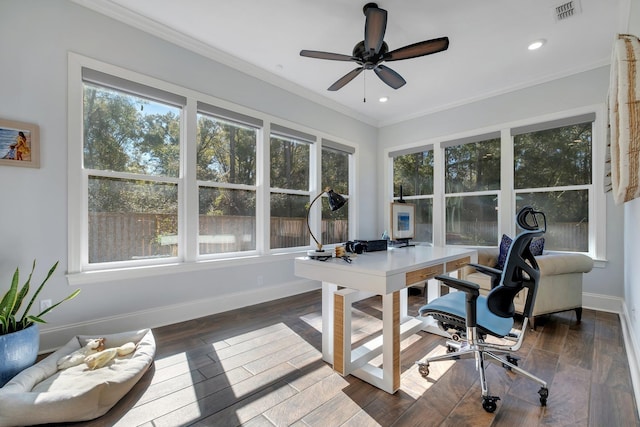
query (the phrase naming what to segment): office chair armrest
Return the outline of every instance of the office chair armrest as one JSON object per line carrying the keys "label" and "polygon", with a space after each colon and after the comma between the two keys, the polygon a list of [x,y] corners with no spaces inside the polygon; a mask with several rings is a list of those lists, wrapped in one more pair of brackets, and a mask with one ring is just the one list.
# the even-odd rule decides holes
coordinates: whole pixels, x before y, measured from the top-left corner
{"label": "office chair armrest", "polygon": [[481,273],[485,274],[491,277],[491,289],[492,289],[499,285],[500,280],[502,275],[502,270],[490,267],[480,264],[469,263],[468,266],[473,268],[477,271]]}
{"label": "office chair armrest", "polygon": [[468,281],[451,277],[446,275],[439,275],[434,278],[442,282],[447,286],[451,287],[464,292],[476,298],[480,295],[479,290],[480,288],[478,284]]}
{"label": "office chair armrest", "polygon": [[460,279],[455,278],[445,275],[439,275],[434,278],[442,282],[447,286],[457,289],[457,290],[465,292],[466,320],[466,324],[468,328],[475,328],[477,325],[477,310],[476,303],[480,294],[479,291],[480,288],[478,284]]}

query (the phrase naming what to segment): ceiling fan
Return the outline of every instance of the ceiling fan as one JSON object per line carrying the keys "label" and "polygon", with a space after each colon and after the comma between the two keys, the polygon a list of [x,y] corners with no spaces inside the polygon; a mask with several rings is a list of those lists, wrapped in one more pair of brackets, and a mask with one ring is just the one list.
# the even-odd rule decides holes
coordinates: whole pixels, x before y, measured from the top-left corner
{"label": "ceiling fan", "polygon": [[398,73],[381,63],[391,61],[414,58],[447,50],[449,43],[448,36],[419,42],[390,51],[384,39],[387,21],[387,11],[378,7],[377,3],[368,3],[362,8],[366,18],[364,40],[356,44],[351,55],[346,55],[321,51],[305,50],[300,51],[301,56],[320,59],[356,62],[359,66],[342,77],[329,87],[328,91],[337,91],[356,77],[364,70],[373,70],[382,81],[394,89],[401,87],[407,83]]}

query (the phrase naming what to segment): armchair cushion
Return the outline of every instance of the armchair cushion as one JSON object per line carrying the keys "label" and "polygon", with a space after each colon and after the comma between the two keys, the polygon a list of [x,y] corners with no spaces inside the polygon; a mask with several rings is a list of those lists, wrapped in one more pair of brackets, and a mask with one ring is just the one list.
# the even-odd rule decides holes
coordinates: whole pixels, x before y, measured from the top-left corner
{"label": "armchair cushion", "polygon": [[[503,234],[501,240],[499,248],[499,253],[496,265],[494,267],[501,270],[504,268],[504,264],[506,260],[510,246],[511,246],[512,240],[509,236]],[[545,239],[542,237],[531,241],[529,246],[531,251],[534,256],[542,255],[544,248]]]}

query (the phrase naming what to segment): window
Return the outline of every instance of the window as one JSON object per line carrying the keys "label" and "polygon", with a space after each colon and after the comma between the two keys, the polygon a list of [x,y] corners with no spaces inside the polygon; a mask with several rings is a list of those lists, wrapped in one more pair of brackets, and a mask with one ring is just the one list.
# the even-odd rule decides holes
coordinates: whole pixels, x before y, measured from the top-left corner
{"label": "window", "polygon": [[531,205],[545,212],[547,217],[547,231],[545,235],[545,248],[552,250],[589,252],[589,213],[592,178],[592,128],[595,114],[563,120],[569,124],[558,126],[558,123],[547,123],[513,130],[514,140],[514,184],[518,209],[526,205]]}
{"label": "window", "polygon": [[88,244],[87,263],[98,263],[177,256],[180,249],[176,237],[178,233],[178,199],[180,164],[180,122],[184,101],[169,94],[165,96],[158,91],[149,93],[165,99],[153,99],[136,95],[139,87],[86,70],[84,77],[83,117],[84,125],[83,158],[87,187]]}
{"label": "window", "polygon": [[[354,152],[353,148],[330,140],[322,139],[322,154],[321,163],[322,189],[331,188],[337,193],[348,199],[349,195],[350,169],[351,158]],[[337,211],[331,211],[326,196],[323,196],[322,203],[322,233],[321,244],[328,244],[341,243],[349,240],[349,203]]]}
{"label": "window", "polygon": [[259,129],[257,120],[247,119],[248,124],[239,123],[214,115],[222,113],[226,116],[237,117],[241,116],[213,106],[199,103],[197,139],[197,176],[199,192],[199,252],[201,255],[256,250],[256,152]]}
{"label": "window", "polygon": [[488,246],[496,244],[498,231],[498,198],[501,185],[500,152],[500,145],[501,141],[498,134],[478,136],[468,140],[456,141],[444,143],[445,197],[445,207],[446,244],[459,245]]}
{"label": "window", "polygon": [[309,246],[309,235],[306,222],[307,206],[310,202],[310,146],[315,137],[273,124],[270,142],[270,181],[271,185],[270,202],[271,221],[270,226],[270,245],[272,249]]}
{"label": "window", "polygon": [[[83,102],[69,102],[69,218],[69,278],[76,284],[117,276],[125,277],[161,274],[165,269],[133,269],[138,266],[157,265],[190,270],[197,261],[224,260],[276,252],[295,253],[310,248],[310,238],[306,224],[307,208],[312,196],[311,191],[328,182],[339,193],[352,199],[354,148],[324,139],[319,146],[319,136],[272,123],[269,116],[181,87],[74,54],[69,54],[69,99]],[[337,212],[323,213],[323,244],[345,241],[352,226],[348,207]],[[80,275],[86,271],[105,274]],[[318,202],[318,229],[320,225]]]}
{"label": "window", "polygon": [[[515,213],[525,205],[531,205],[545,212],[547,219],[547,231],[545,235],[545,251],[570,251],[587,253],[597,261],[606,260],[606,212],[605,193],[594,188],[594,178],[604,174],[604,151],[599,157],[593,147],[606,139],[606,106],[591,106],[552,120],[530,121],[530,124],[502,128],[498,131],[445,141],[434,140],[431,145],[413,147],[389,153],[392,160],[393,194],[389,194],[389,200],[397,200],[401,184],[404,197],[415,203],[423,198],[432,201],[434,244],[477,246],[497,246],[502,234],[515,235],[518,231],[514,221]],[[432,153],[430,161],[425,162],[429,149]],[[416,196],[421,193],[433,196]]]}
{"label": "window", "polygon": [[434,159],[433,146],[419,148],[419,152],[395,152],[389,154],[393,159],[393,178],[394,200],[399,199],[402,193],[403,200],[415,204],[416,208],[415,231],[414,241],[433,243],[433,204],[434,182]]}

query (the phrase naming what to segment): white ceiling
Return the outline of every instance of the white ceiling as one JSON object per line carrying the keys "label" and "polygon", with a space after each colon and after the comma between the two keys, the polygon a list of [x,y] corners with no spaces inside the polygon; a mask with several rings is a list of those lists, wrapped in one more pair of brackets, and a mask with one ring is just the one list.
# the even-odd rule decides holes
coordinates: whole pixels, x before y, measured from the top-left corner
{"label": "white ceiling", "polygon": [[[385,40],[391,50],[416,42],[444,36],[449,36],[450,45],[447,51],[424,57],[385,63],[405,78],[408,84],[397,90],[390,89],[371,71],[366,71],[336,93],[325,90],[339,78],[357,66],[355,63],[323,60],[301,57],[298,52],[303,49],[326,51],[350,55],[355,44],[363,39],[365,19],[362,8],[367,1],[340,0],[84,0],[74,0],[78,3],[194,50],[274,84],[375,125],[385,125],[605,65],[610,62],[611,49],[616,33],[625,32],[630,0],[574,0],[580,11],[569,19],[557,21],[554,8],[569,0],[378,0],[378,6],[389,11]],[[546,45],[536,51],[528,51],[527,46],[532,40],[546,38]],[[389,96],[389,102],[382,104],[377,101],[382,96]]]}

